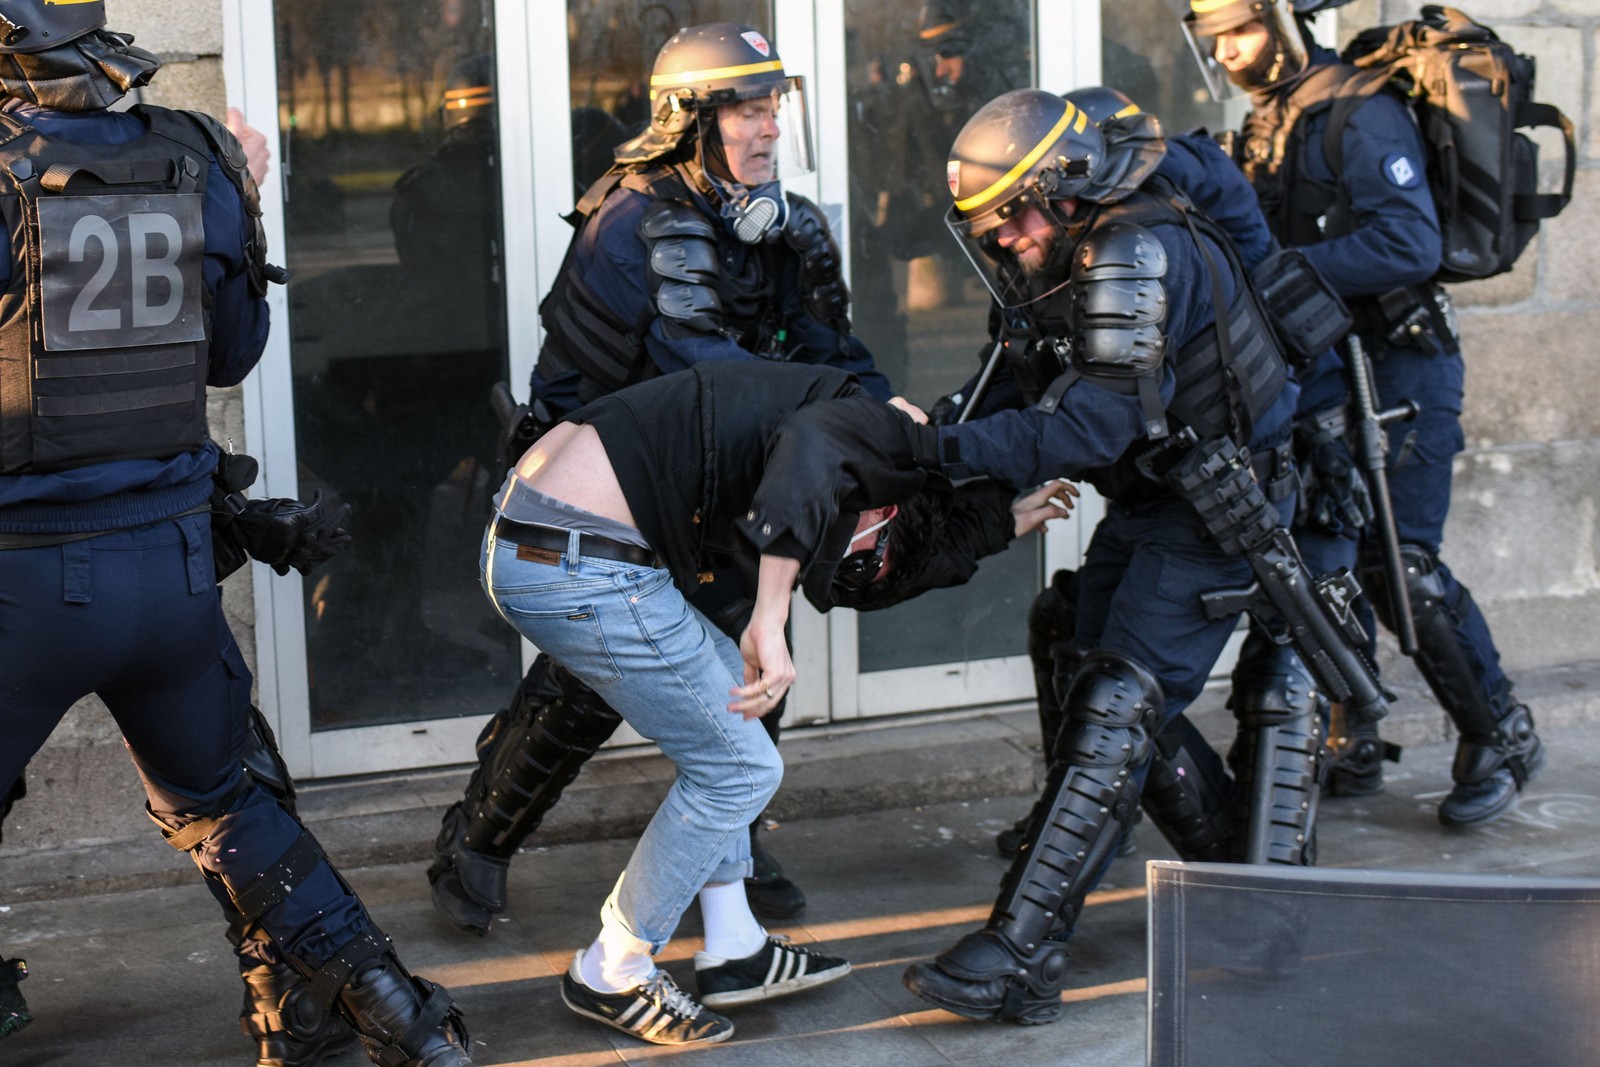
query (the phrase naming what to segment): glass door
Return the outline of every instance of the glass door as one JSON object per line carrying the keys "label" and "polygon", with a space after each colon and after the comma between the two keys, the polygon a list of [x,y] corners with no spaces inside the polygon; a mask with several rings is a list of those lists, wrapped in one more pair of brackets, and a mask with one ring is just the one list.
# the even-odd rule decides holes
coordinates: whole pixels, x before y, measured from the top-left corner
{"label": "glass door", "polygon": [[457,715],[479,718],[505,700],[521,673],[517,636],[498,619],[477,587],[476,552],[497,475],[492,455],[497,431],[487,401],[490,385],[507,375],[493,4],[488,0],[450,0],[398,5],[382,0],[280,0],[274,5],[285,262],[290,272],[288,322],[297,495],[350,506],[354,545],[301,584],[309,720],[312,733],[421,723]]}
{"label": "glass door", "polygon": [[[975,110],[1005,91],[1037,84],[1032,0],[944,0],[916,5],[885,5],[869,0],[843,0],[848,87],[849,242],[855,330],[898,391],[925,407],[978,372],[987,353],[989,294],[944,225],[948,148]],[[1025,662],[1027,609],[1044,576],[1044,539],[1028,537],[985,563],[969,586],[929,594],[895,609],[856,616],[855,637],[835,640],[835,718],[1010,700],[1025,696],[1031,684]]]}

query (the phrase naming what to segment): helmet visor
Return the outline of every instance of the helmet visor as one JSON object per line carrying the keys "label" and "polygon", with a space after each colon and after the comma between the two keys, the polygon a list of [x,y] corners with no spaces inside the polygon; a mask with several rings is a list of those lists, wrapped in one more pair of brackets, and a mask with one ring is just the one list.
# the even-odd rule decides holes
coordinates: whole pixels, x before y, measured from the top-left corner
{"label": "helmet visor", "polygon": [[1301,73],[1308,63],[1303,38],[1286,3],[1269,0],[1248,3],[1243,0],[1218,5],[1199,0],[1192,0],[1193,10],[1181,21],[1183,32],[1213,99],[1222,102],[1247,93],[1270,89]]}
{"label": "helmet visor", "polygon": [[715,121],[722,152],[731,178],[742,186],[753,187],[810,173],[814,168],[806,95],[803,78],[790,76],[764,92],[748,96],[703,112],[703,120]]}
{"label": "helmet visor", "polygon": [[1054,294],[1066,284],[1071,235],[1057,212],[1064,209],[1028,191],[984,212],[966,215],[953,205],[946,214],[946,224],[993,296],[1004,309],[1019,308]]}

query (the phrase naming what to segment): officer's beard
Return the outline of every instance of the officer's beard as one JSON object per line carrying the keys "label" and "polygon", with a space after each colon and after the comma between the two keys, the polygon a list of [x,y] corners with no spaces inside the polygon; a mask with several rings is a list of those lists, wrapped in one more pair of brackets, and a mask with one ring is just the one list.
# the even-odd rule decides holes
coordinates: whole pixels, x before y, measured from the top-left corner
{"label": "officer's beard", "polygon": [[107,108],[133,89],[147,84],[162,64],[154,54],[132,45],[133,36],[97,30],[57,47],[36,53],[0,55],[0,92],[50,108],[69,111],[89,111]]}

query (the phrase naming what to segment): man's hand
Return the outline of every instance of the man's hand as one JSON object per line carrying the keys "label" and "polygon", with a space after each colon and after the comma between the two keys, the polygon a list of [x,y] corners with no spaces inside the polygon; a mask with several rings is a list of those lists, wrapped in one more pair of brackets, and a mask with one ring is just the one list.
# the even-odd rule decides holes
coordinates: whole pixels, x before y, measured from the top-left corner
{"label": "man's hand", "polygon": [[265,135],[246,124],[242,111],[230,106],[227,112],[226,125],[239,141],[246,154],[248,170],[258,186],[264,182],[270,164],[271,154]]}
{"label": "man's hand", "polygon": [[905,413],[916,423],[926,425],[929,421],[928,415],[920,408],[902,396],[896,396],[887,401],[890,405]]}
{"label": "man's hand", "polygon": [[726,705],[728,711],[752,719],[768,714],[777,707],[792,685],[796,675],[785,634],[790,602],[800,568],[799,560],[763,554],[760,559],[755,607],[749,624],[740,639],[739,646],[744,663],[744,685],[728,691],[735,700]]}
{"label": "man's hand", "polygon": [[1014,533],[1018,537],[1043,527],[1052,519],[1064,518],[1071,514],[1075,501],[1080,495],[1076,485],[1063,479],[1057,479],[1044,484],[1014,501],[1010,509],[1015,518]]}

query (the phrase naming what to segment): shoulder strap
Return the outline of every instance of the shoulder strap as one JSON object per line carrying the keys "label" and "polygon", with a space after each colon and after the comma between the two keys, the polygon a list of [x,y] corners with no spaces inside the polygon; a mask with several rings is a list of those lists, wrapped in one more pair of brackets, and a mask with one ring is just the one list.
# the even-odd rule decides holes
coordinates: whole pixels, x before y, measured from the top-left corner
{"label": "shoulder strap", "polygon": [[1389,84],[1391,75],[1389,68],[1372,68],[1352,75],[1340,85],[1331,98],[1329,119],[1323,135],[1323,148],[1325,157],[1332,171],[1337,175],[1342,169],[1342,135],[1344,128],[1355,111],[1368,99],[1384,89]]}

